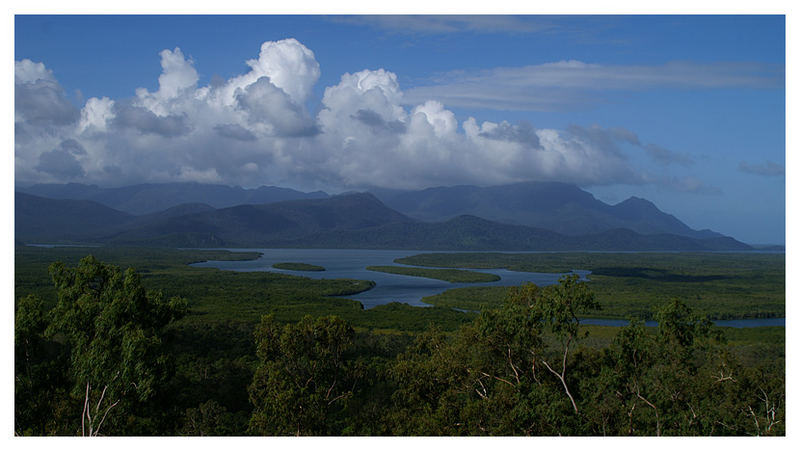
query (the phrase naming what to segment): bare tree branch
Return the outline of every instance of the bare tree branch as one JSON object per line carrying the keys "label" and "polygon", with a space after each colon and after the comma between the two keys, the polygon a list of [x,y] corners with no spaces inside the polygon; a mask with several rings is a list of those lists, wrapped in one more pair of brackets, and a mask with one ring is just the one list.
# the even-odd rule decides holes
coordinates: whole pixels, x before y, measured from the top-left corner
{"label": "bare tree branch", "polygon": [[89,399],[89,383],[87,380],[86,388],[86,392],[85,396],[84,407],[81,417],[82,432],[82,436],[85,436],[85,417],[89,414],[87,410],[88,409]]}
{"label": "bare tree branch", "polygon": [[547,362],[543,360],[543,363],[550,372],[551,372],[561,381],[566,393],[570,400],[574,409],[575,413],[578,413],[578,409],[573,397],[569,391],[568,387],[562,374],[557,373],[556,371],[551,368]]}
{"label": "bare tree branch", "polygon": [[648,405],[654,410],[656,416],[657,428],[656,435],[659,436],[661,431],[660,428],[660,419],[659,415],[658,410],[655,405],[654,405],[640,394],[639,388],[637,383],[636,389],[636,393],[637,397],[643,401]]}
{"label": "bare tree branch", "polygon": [[109,411],[114,407],[121,401],[117,399],[117,401],[107,408],[99,424],[98,425],[94,435],[97,436],[100,432],[100,428],[104,422]]}

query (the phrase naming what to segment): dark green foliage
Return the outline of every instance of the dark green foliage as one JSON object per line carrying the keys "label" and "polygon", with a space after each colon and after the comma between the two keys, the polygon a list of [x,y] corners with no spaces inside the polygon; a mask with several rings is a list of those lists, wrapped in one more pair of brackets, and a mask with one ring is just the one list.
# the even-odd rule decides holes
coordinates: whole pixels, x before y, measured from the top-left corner
{"label": "dark green foliage", "polygon": [[[558,285],[542,288],[529,284],[511,292],[502,309],[484,311],[472,325],[462,328],[456,337],[449,339],[442,333],[432,330],[420,337],[415,347],[397,361],[393,373],[398,389],[393,397],[397,411],[390,416],[395,424],[402,424],[400,434],[425,435],[430,434],[453,435],[551,435],[580,433],[578,409],[568,386],[574,385],[568,370],[570,345],[579,338],[576,315],[586,309],[596,307],[590,292],[574,277],[564,277]],[[557,356],[559,365],[549,363],[553,354]]]}
{"label": "dark green foliage", "polygon": [[433,307],[413,307],[407,304],[397,302],[393,302],[365,310],[355,317],[345,317],[348,321],[352,321],[354,325],[375,329],[420,332],[434,325],[444,330],[453,331],[473,320],[476,314],[460,312],[449,308]]}
{"label": "dark green foliage", "polygon": [[254,409],[248,432],[259,435],[325,435],[341,429],[341,413],[345,411],[348,400],[353,394],[355,382],[352,372],[353,366],[346,354],[353,346],[353,329],[343,321],[335,317],[325,317],[314,319],[308,316],[297,323],[283,326],[275,322],[273,316],[265,316],[255,331],[258,364],[249,392]]}
{"label": "dark green foliage", "polygon": [[[161,405],[169,409],[165,413],[166,430],[177,430],[178,434],[199,435],[218,435],[223,433],[217,426],[224,427],[226,432],[222,435],[241,435],[245,433],[252,409],[246,387],[252,382],[256,359],[253,337],[254,324],[244,322],[222,322],[211,324],[193,324],[184,322],[170,328],[173,338],[170,342],[168,353],[175,366],[175,374],[168,383],[165,391],[167,395],[161,401]],[[211,415],[220,412],[220,416]]]}
{"label": "dark green foliage", "polygon": [[[432,330],[420,336],[414,347],[398,359],[392,371],[397,388],[388,421],[399,426],[395,433],[413,435],[776,435],[785,434],[785,402],[782,361],[754,368],[742,366],[707,319],[692,312],[685,304],[675,301],[666,304],[656,315],[661,325],[653,332],[637,322],[619,330],[611,347],[599,350],[576,346],[575,341],[583,335],[575,320],[580,308],[595,308],[590,292],[571,278],[548,290],[531,285],[512,291],[502,309],[484,311],[474,323],[451,336]],[[561,355],[561,361],[547,361]]]}
{"label": "dark green foliage", "polygon": [[469,283],[490,282],[499,281],[501,277],[491,274],[470,271],[447,269],[439,269],[417,268],[394,266],[367,266],[366,270],[396,274],[436,279],[454,283]]}
{"label": "dark green foliage", "polygon": [[423,298],[423,302],[439,307],[454,308],[477,312],[501,307],[504,300],[510,288],[506,286],[484,286],[482,287],[466,287],[449,289],[441,293]]}
{"label": "dark green foliage", "polygon": [[474,315],[443,308],[432,309],[409,306],[405,304],[387,305],[365,310],[359,302],[335,296],[346,296],[370,289],[374,282],[342,279],[315,280],[292,275],[264,272],[235,272],[185,266],[190,263],[205,260],[235,260],[256,258],[259,253],[203,250],[180,250],[112,247],[90,248],[45,248],[24,247],[16,249],[15,262],[16,290],[18,295],[37,294],[43,301],[46,309],[55,305],[55,291],[47,273],[49,262],[58,259],[69,264],[77,264],[81,257],[91,252],[103,261],[112,262],[122,267],[131,266],[138,268],[144,282],[150,289],[162,291],[167,296],[180,296],[188,300],[189,312],[179,323],[211,325],[221,322],[234,321],[256,324],[262,315],[272,313],[278,321],[296,321],[309,313],[313,316],[336,315],[348,321],[357,328],[422,331],[432,322],[447,330],[454,330],[472,319]]}
{"label": "dark green foliage", "polygon": [[198,405],[197,408],[190,408],[186,410],[185,417],[185,422],[181,431],[181,435],[204,436],[225,436],[236,435],[237,427],[237,418],[224,407],[212,399]]}
{"label": "dark green foliage", "polygon": [[47,334],[52,337],[60,337],[69,349],[70,356],[68,373],[73,385],[70,393],[74,400],[74,416],[80,435],[100,435],[102,425],[117,434],[126,432],[126,416],[134,413],[134,409],[152,398],[167,376],[167,361],[161,350],[163,328],[186,313],[186,301],[180,298],[164,300],[160,293],[147,293],[142,286],[138,274],[130,268],[123,273],[118,267],[104,264],[90,256],[83,259],[76,268],[70,268],[62,263],[54,263],[50,269],[58,294],[58,302],[52,313],[52,320],[47,329]]}
{"label": "dark green foliage", "polygon": [[325,271],[325,268],[321,266],[303,263],[285,262],[287,263],[277,263],[272,265],[274,268],[279,269],[298,271]]}
{"label": "dark green foliage", "polygon": [[15,316],[14,340],[15,348],[15,435],[50,435],[64,432],[64,425],[60,424],[67,398],[65,387],[67,383],[65,372],[68,363],[62,348],[59,344],[47,340],[45,336],[48,320],[40,299],[31,295],[19,300]]}
{"label": "dark green foliage", "polygon": [[[660,321],[659,327],[645,327],[640,321],[623,328],[580,325],[576,319],[599,306],[589,288],[598,285],[564,277],[558,285],[451,292],[479,305],[480,313],[461,313],[444,307],[418,308],[396,303],[365,310],[355,302],[328,296],[364,287],[365,281],[319,281],[283,275],[233,273],[184,266],[209,254],[188,251],[100,248],[91,250],[116,263],[141,267],[142,278],[92,259],[77,259],[86,249],[27,249],[17,250],[17,299],[15,321],[15,433],[31,435],[79,434],[87,384],[79,377],[94,377],[89,385],[93,422],[101,396],[100,414],[118,398],[99,431],[104,434],[189,435],[785,435],[785,330],[781,328],[733,329],[715,327],[687,301],[672,299],[651,315]],[[664,257],[645,265],[629,260],[632,277],[650,283],[701,286],[761,275],[743,263],[737,276],[733,256]],[[705,280],[659,281],[663,274],[691,275],[702,261],[711,263],[695,276],[725,275]],[[47,289],[45,260],[57,254],[69,264],[52,266],[56,287]],[[189,314],[175,323],[167,319],[180,314],[182,302],[164,301],[175,294],[186,298]],[[232,259],[244,256],[210,251]],[[137,385],[124,386],[123,377]]]}
{"label": "dark green foliage", "polygon": [[[662,307],[657,314],[659,326],[655,334],[647,333],[641,323],[634,323],[620,330],[614,343],[608,350],[609,366],[602,380],[602,386],[610,392],[616,393],[616,397],[610,397],[605,401],[621,412],[626,412],[626,416],[617,415],[617,434],[634,435],[758,435],[783,433],[782,412],[784,402],[782,369],[772,374],[774,381],[753,376],[760,370],[744,368],[724,345],[722,335],[711,327],[708,319],[695,314],[683,303],[673,300]],[[753,420],[761,420],[760,426],[753,427]]]}

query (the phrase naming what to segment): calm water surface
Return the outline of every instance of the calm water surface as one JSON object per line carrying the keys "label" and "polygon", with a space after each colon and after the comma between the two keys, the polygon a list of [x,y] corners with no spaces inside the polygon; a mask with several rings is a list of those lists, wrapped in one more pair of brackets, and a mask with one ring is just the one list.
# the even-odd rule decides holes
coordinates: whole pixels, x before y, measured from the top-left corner
{"label": "calm water surface", "polygon": [[[501,280],[488,283],[452,283],[439,280],[369,271],[364,268],[375,265],[399,265],[393,261],[399,258],[433,251],[413,250],[272,249],[226,249],[233,251],[254,251],[261,252],[262,256],[255,260],[239,261],[210,261],[192,264],[196,267],[210,267],[226,270],[247,272],[266,271],[296,275],[317,279],[334,279],[345,278],[375,281],[376,286],[370,290],[345,297],[357,300],[367,309],[392,302],[406,303],[413,306],[429,307],[420,299],[440,293],[448,289],[469,286],[518,286],[530,281],[541,286],[555,284],[564,273],[537,273],[509,271],[504,269],[480,269],[476,271],[499,275]],[[768,319],[722,320],[714,322],[720,326],[739,327],[785,326],[785,318],[770,318]],[[273,263],[296,262],[322,266],[327,270],[318,272],[284,270],[273,268]],[[584,319],[581,323],[588,324],[615,326],[623,326],[629,323],[624,320],[594,319]],[[590,271],[576,269],[572,271],[584,278]],[[655,326],[655,321],[646,324]]]}
{"label": "calm water surface", "polygon": [[[391,274],[366,270],[366,266],[381,265],[399,265],[393,261],[398,258],[424,253],[429,251],[359,250],[279,249],[245,249],[264,253],[259,259],[247,261],[211,261],[193,264],[197,267],[209,267],[237,271],[268,271],[302,276],[317,279],[334,279],[345,278],[375,281],[374,289],[345,297],[359,301],[367,308],[392,302],[406,303],[415,306],[430,306],[421,301],[422,298],[440,293],[448,289],[469,286],[516,286],[529,282],[542,286],[556,283],[563,274],[549,273],[529,273],[509,271],[504,269],[481,269],[477,271],[499,275],[500,281],[485,283],[455,283],[419,277]],[[322,266],[326,271],[296,271],[276,269],[271,265],[283,262],[299,262]],[[574,271],[584,277],[589,271]]]}

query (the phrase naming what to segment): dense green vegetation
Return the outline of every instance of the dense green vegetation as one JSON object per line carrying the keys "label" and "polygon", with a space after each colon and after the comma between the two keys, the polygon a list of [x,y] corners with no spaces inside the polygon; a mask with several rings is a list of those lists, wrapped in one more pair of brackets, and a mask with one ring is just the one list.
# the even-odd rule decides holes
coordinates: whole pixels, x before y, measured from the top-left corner
{"label": "dense green vegetation", "polygon": [[206,260],[255,259],[259,254],[222,251],[154,249],[117,247],[89,248],[62,247],[50,249],[24,246],[16,249],[15,257],[16,287],[17,298],[30,294],[38,295],[47,309],[55,305],[56,295],[47,269],[52,261],[61,261],[67,264],[77,264],[81,257],[91,253],[101,260],[124,268],[131,267],[141,274],[143,282],[150,289],[163,292],[165,296],[181,296],[188,300],[188,314],[176,324],[207,325],[224,322],[256,324],[264,314],[273,314],[279,321],[298,321],[306,315],[318,316],[337,315],[349,321],[357,328],[403,331],[422,331],[432,322],[447,330],[453,330],[471,320],[472,316],[446,308],[416,308],[403,304],[392,304],[365,310],[359,302],[340,297],[362,292],[374,286],[372,281],[337,279],[311,279],[292,275],[267,272],[237,272],[191,267],[186,264]]}
{"label": "dense green vegetation", "polygon": [[[451,254],[424,254],[398,259],[398,263],[425,266],[479,269],[498,268],[528,272],[567,272],[575,269],[590,270],[591,287],[603,307],[601,311],[589,312],[589,316],[626,319],[631,316],[647,319],[653,319],[652,307],[676,297],[683,300],[694,309],[714,319],[785,317],[785,254],[677,253],[527,253],[523,254],[503,253],[456,253]],[[477,310],[483,305],[490,308],[498,308],[504,288],[483,288],[479,291],[459,289],[428,298],[424,301],[434,305]]]}
{"label": "dense green vegetation", "polygon": [[20,248],[16,249],[15,382],[15,433],[38,435],[296,435],[785,435],[784,328],[732,329],[715,327],[681,300],[665,301],[655,313],[659,328],[582,326],[575,320],[598,308],[593,286],[569,277],[550,287],[527,286],[508,289],[495,300],[492,293],[479,287],[475,300],[482,313],[462,313],[445,307],[417,308],[395,303],[366,310],[357,302],[337,297],[369,288],[369,281],[327,281],[270,273],[233,273],[185,265],[206,258],[254,258],[258,254],[121,248]]}
{"label": "dense green vegetation", "polygon": [[290,262],[284,262],[282,263],[276,263],[272,265],[273,268],[280,269],[296,271],[325,271],[325,268],[321,266],[304,263]]}
{"label": "dense green vegetation", "polygon": [[478,312],[482,310],[500,307],[510,287],[505,286],[485,286],[483,287],[466,287],[449,289],[444,292],[432,296],[424,297],[421,301],[434,306],[460,309]]}
{"label": "dense green vegetation", "polygon": [[492,282],[500,280],[499,276],[492,274],[471,271],[447,269],[440,269],[420,268],[396,266],[367,266],[367,270],[403,275],[428,278],[446,281],[453,283],[469,283]]}

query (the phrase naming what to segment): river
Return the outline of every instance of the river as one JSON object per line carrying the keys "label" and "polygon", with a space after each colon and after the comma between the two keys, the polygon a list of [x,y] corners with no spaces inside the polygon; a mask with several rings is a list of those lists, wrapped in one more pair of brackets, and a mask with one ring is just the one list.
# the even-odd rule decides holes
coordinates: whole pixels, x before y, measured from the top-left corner
{"label": "river", "polygon": [[[553,284],[564,274],[519,272],[502,269],[482,269],[478,271],[498,275],[501,280],[487,283],[453,283],[432,279],[370,271],[366,270],[366,266],[381,265],[399,265],[393,261],[398,258],[430,252],[421,250],[301,249],[227,249],[233,251],[254,251],[263,253],[258,259],[239,261],[210,261],[192,264],[196,267],[210,267],[225,270],[248,272],[259,271],[268,271],[302,276],[317,279],[334,279],[345,278],[375,281],[375,287],[367,291],[345,297],[357,300],[367,309],[392,302],[399,302],[420,307],[430,307],[420,300],[425,297],[440,293],[448,289],[470,286],[518,286],[530,281],[541,286]],[[785,326],[785,318],[768,318],[764,319],[725,320],[714,322],[720,326],[737,327]],[[312,264],[324,267],[325,271],[295,271],[272,268],[273,263],[296,262]],[[608,319],[584,319],[582,323],[589,324],[616,326],[626,325],[628,321]],[[576,269],[572,271],[585,279],[589,271]]]}

